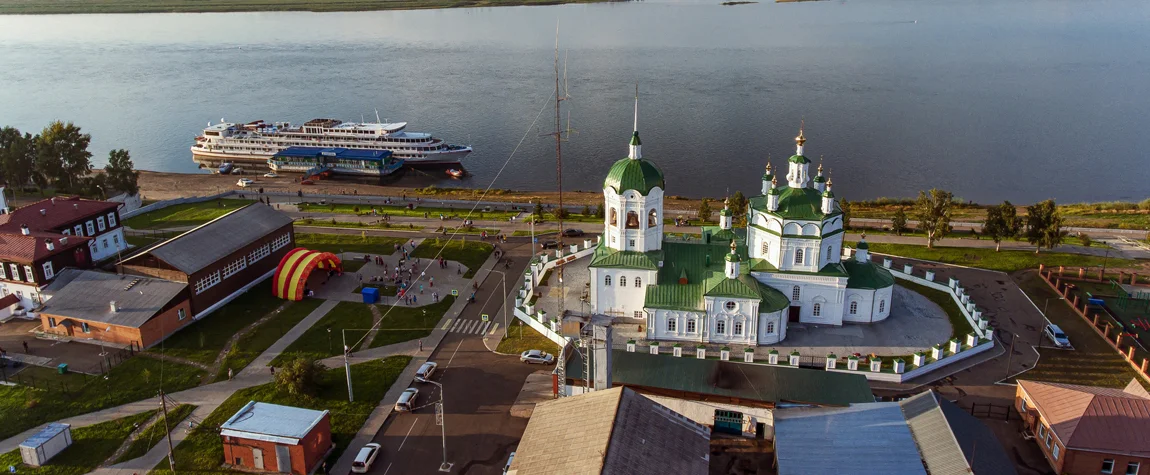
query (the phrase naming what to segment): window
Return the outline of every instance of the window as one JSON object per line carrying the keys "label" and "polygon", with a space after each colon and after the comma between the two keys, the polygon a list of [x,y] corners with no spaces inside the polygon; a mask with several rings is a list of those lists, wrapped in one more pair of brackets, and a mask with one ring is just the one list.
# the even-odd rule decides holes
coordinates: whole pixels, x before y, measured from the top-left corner
{"label": "window", "polygon": [[620,276],[619,279],[619,286],[622,287],[626,287],[626,277],[624,276]]}
{"label": "window", "polygon": [[639,319],[643,318],[643,312],[639,310],[637,310],[633,312],[633,317],[637,319]]}
{"label": "window", "polygon": [[235,465],[240,466],[242,466],[242,458],[240,457],[235,457]]}
{"label": "window", "polygon": [[113,238],[113,242],[117,248],[119,248],[120,242],[118,238],[118,235],[115,234],[111,237]]}
{"label": "window", "polygon": [[635,280],[634,286],[637,288],[641,288],[642,286],[641,281],[641,277],[636,277]]}
{"label": "window", "polygon": [[1040,423],[1039,427],[1038,428],[1038,438],[1041,440],[1045,439],[1046,431],[1046,427]]}
{"label": "window", "polygon": [[728,311],[733,311],[735,310],[737,306],[736,302],[732,301],[729,301],[724,304],[724,308]]}
{"label": "window", "polygon": [[636,241],[633,239],[632,239],[628,241],[628,249],[634,249],[636,246]]}
{"label": "window", "polygon": [[609,224],[612,226],[617,226],[617,212],[616,208],[612,207],[610,210],[609,217]]}
{"label": "window", "polygon": [[852,315],[857,315],[858,303],[853,301],[850,304],[849,309],[849,313]]}
{"label": "window", "polygon": [[202,278],[195,283],[195,294],[199,294],[219,283],[221,280],[219,270]]}
{"label": "window", "polygon": [[797,249],[795,252],[794,264],[799,265],[803,264],[804,260],[804,254],[802,249]]}
{"label": "window", "polygon": [[102,232],[106,229],[106,227],[105,220],[103,216],[99,216],[96,221],[97,225],[97,229]]}
{"label": "window", "polygon": [[69,229],[64,229],[61,233],[64,235],[71,235],[71,230]]}
{"label": "window", "polygon": [[83,236],[83,229],[82,225],[78,224],[74,226],[74,232],[76,236]]}
{"label": "window", "polygon": [[667,320],[667,332],[676,332],[677,322],[677,320],[671,318]]}
{"label": "window", "polygon": [[616,241],[616,236],[612,235],[614,236],[611,236],[611,241],[613,245]]}
{"label": "window", "polygon": [[1049,429],[1047,429],[1045,438],[1043,439],[1045,444],[1047,448],[1051,447],[1052,434]]}
{"label": "window", "polygon": [[821,316],[821,304],[819,303],[814,303],[812,311],[812,315],[816,317]]}
{"label": "window", "polygon": [[33,271],[31,266],[25,264],[24,269],[25,275],[25,279],[27,282],[31,282],[35,281]]}
{"label": "window", "polygon": [[1127,466],[1125,474],[1128,475],[1137,475],[1140,467],[1140,462],[1129,462]]}
{"label": "window", "polygon": [[1109,474],[1113,473],[1114,464],[1115,464],[1113,459],[1103,459],[1101,467],[1101,473],[1105,474]]}
{"label": "window", "polygon": [[800,300],[801,292],[801,288],[797,285],[793,287],[792,292],[792,301],[796,301]]}
{"label": "window", "polygon": [[45,279],[51,279],[54,275],[54,271],[53,266],[51,261],[44,263],[42,267],[43,269]]}
{"label": "window", "polygon": [[[1055,443],[1052,449],[1052,457],[1054,460],[1058,460],[1060,453],[1060,449],[1058,445],[1056,444]],[[1129,472],[1127,473],[1131,473],[1133,472]]]}
{"label": "window", "polygon": [[885,308],[885,300],[880,300],[878,311],[880,313],[884,312]]}
{"label": "window", "polygon": [[648,216],[648,228],[654,227],[658,224],[658,220],[657,213],[655,209],[650,209]]}
{"label": "window", "polygon": [[611,286],[612,284],[612,280],[610,275],[606,275],[605,278],[605,286]]}
{"label": "window", "polygon": [[184,308],[180,308],[177,313],[178,317],[178,320],[184,320],[186,317],[186,311]]}
{"label": "window", "polygon": [[258,261],[270,255],[270,244],[266,244],[252,251],[248,256],[248,263],[249,265]]}
{"label": "window", "polygon": [[290,243],[291,237],[290,233],[288,233],[276,238],[271,244],[271,250],[275,251],[286,246]]}
{"label": "window", "polygon": [[696,331],[696,320],[694,319],[688,319],[687,322],[687,333],[695,333]]}
{"label": "window", "polygon": [[53,317],[49,317],[48,320],[49,326],[53,328],[58,325],[57,324],[56,319]]}
{"label": "window", "polygon": [[86,322],[81,322],[81,327],[83,332],[86,333],[90,333],[90,329],[88,323]]}
{"label": "window", "polygon": [[104,250],[108,249],[108,242],[107,238],[104,238],[100,241],[102,241],[102,246]]}
{"label": "window", "polygon": [[725,335],[726,331],[726,322],[722,320],[720,320],[716,322],[716,333],[719,335]]}
{"label": "window", "polygon": [[0,265],[0,279],[7,279],[6,272],[4,267],[1,263]]}
{"label": "window", "polygon": [[90,220],[85,223],[86,227],[87,235],[91,236],[95,235],[95,230],[94,226],[93,221]]}
{"label": "window", "polygon": [[110,213],[108,213],[107,218],[109,227],[115,227],[116,225],[116,216],[114,212]]}
{"label": "window", "polygon": [[743,323],[741,322],[735,322],[733,327],[734,335],[737,336],[742,336],[743,334]]}
{"label": "window", "polygon": [[828,261],[830,260],[833,255],[833,248],[830,246],[828,246],[826,256]]}
{"label": "window", "polygon": [[769,334],[774,334],[775,332],[775,323],[773,322],[768,322],[766,328],[766,333]]}
{"label": "window", "polygon": [[765,258],[769,252],[769,242],[765,241],[764,240],[761,244],[761,253]]}
{"label": "window", "polygon": [[223,278],[227,278],[235,274],[246,267],[246,258],[241,257],[241,258],[233,262],[226,265],[223,270]]}

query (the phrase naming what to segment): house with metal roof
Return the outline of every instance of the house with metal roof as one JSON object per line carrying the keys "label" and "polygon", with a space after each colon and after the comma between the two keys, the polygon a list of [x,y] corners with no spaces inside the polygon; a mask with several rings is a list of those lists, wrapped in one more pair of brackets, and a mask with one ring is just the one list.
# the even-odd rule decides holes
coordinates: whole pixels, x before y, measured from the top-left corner
{"label": "house with metal roof", "polygon": [[1132,380],[1126,388],[1122,389],[1023,380],[1019,380],[1016,393],[1015,406],[1053,470],[1062,474],[1140,474],[1150,472],[1150,396],[1137,380]]}
{"label": "house with metal roof", "polygon": [[843,215],[820,164],[813,179],[810,173],[810,160],[804,155],[805,137],[800,128],[796,153],[788,161],[787,186],[780,186],[769,165],[763,178],[762,195],[749,199],[746,227],[734,228],[734,212],[726,202],[719,215],[719,227],[704,227],[701,239],[664,238],[663,202],[666,185],[662,171],[643,155],[637,127],[638,102],[628,156],[612,165],[604,182],[604,234],[590,261],[590,301],[594,313],[647,321],[647,339],[745,345],[770,345],[784,340],[789,322],[841,325],[845,322],[871,323],[887,319],[892,307],[894,279],[890,272],[870,261],[865,239],[859,243],[855,257],[843,259]]}
{"label": "house with metal roof", "polygon": [[1014,463],[999,440],[983,422],[932,390],[924,392],[899,402],[902,411],[919,451],[921,458],[929,473],[933,475],[963,475],[972,473],[980,475],[1017,475]]}
{"label": "house with metal roof", "polygon": [[621,387],[589,393],[537,404],[517,448],[507,475],[629,474],[634,475],[706,475],[709,469],[710,430],[626,387]]}
{"label": "house with metal roof", "polygon": [[332,442],[330,412],[251,401],[221,425],[220,434],[223,446],[225,466],[241,470],[286,473],[301,475],[314,473],[334,446]]}
{"label": "house with metal roof", "polygon": [[220,307],[260,282],[272,276],[281,258],[294,247],[294,232],[291,218],[266,204],[254,203],[230,212],[170,239],[159,243],[119,263],[118,268],[124,273],[151,277],[188,284],[193,318],[199,319]]}
{"label": "house with metal roof", "polygon": [[45,332],[76,340],[91,340],[145,348],[152,346],[192,322],[186,283],[133,275],[120,275],[92,270],[64,269],[44,291],[48,300],[37,310]]}

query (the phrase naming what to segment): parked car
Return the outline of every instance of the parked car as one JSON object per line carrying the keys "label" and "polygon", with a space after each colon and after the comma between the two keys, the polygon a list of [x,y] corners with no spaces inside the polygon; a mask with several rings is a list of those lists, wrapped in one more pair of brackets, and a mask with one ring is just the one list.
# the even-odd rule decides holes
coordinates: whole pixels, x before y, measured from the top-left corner
{"label": "parked car", "polygon": [[573,229],[568,229],[563,232],[563,236],[568,237],[580,237],[584,235],[584,231],[577,229],[571,228]]}
{"label": "parked car", "polygon": [[270,172],[266,173],[262,176],[269,178],[277,178],[278,176],[279,175],[274,172]]}
{"label": "parked car", "polygon": [[415,388],[405,389],[395,404],[395,410],[399,412],[410,412],[414,407],[419,391]]}
{"label": "parked car", "polygon": [[1045,327],[1044,334],[1053,342],[1056,347],[1065,348],[1072,346],[1066,334],[1061,330],[1059,326],[1052,324],[1050,324]]}
{"label": "parked car", "polygon": [[368,473],[376,458],[381,449],[381,445],[377,443],[368,443],[359,451],[354,460],[351,471],[354,473]]}
{"label": "parked car", "polygon": [[540,350],[528,350],[521,353],[520,361],[532,364],[550,364],[554,363],[554,356]]}
{"label": "parked car", "polygon": [[314,183],[312,180],[304,179],[305,180],[301,180],[300,184],[303,185],[314,185]]}
{"label": "parked car", "polygon": [[559,241],[555,240],[540,241],[540,249],[559,249]]}
{"label": "parked car", "polygon": [[511,452],[508,459],[506,464],[503,470],[503,475],[507,475],[510,469],[510,467],[516,454],[515,452]]}
{"label": "parked car", "polygon": [[437,368],[437,363],[429,361],[420,366],[415,375],[415,380],[419,382],[426,383],[428,380],[434,373]]}
{"label": "parked car", "polygon": [[253,184],[254,182],[253,180],[246,178],[242,178],[238,180],[236,184],[241,187],[246,187]]}

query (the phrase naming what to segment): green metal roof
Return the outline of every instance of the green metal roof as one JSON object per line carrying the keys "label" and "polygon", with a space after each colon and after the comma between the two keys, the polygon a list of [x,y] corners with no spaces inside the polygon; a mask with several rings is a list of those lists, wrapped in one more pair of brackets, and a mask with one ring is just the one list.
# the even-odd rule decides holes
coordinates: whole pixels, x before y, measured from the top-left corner
{"label": "green metal roof", "polygon": [[800,220],[821,221],[826,217],[841,213],[836,203],[834,212],[824,216],[821,209],[822,201],[821,193],[815,188],[800,188],[785,187],[776,189],[780,191],[778,210],[773,212],[767,210],[767,197],[759,196],[749,199],[750,206],[755,209],[771,215],[793,220]]}
{"label": "green metal roof", "polygon": [[[678,391],[704,396],[720,396],[775,404],[784,403],[801,403],[830,406],[847,406],[853,403],[875,402],[865,376],[859,374],[841,373],[810,369],[780,367],[764,364],[744,363],[687,357],[678,357],[612,350],[612,381],[618,385],[629,386],[640,391],[644,388]],[[574,357],[567,361],[566,374],[574,379],[583,374],[583,358]]]}
{"label": "green metal roof", "polygon": [[855,249],[865,250],[869,249],[869,245],[864,241],[859,241],[855,247],[857,248]]}
{"label": "green metal roof", "polygon": [[[748,274],[754,266],[741,265],[738,279],[728,279],[725,274],[725,259],[730,255],[729,240],[712,239],[708,244],[702,241],[687,243],[664,241],[664,266],[659,270],[658,285],[647,285],[645,306],[651,308],[701,311],[705,310],[704,296],[755,299],[761,300],[760,313],[769,313],[790,305],[788,299],[780,292],[759,282]],[[746,247],[739,236],[736,241],[736,256],[744,262],[748,261]],[[687,284],[679,284],[680,278],[687,278]]]}
{"label": "green metal roof", "polygon": [[658,285],[650,285],[646,287],[645,307],[654,308],[676,310],[701,311],[705,310],[703,286],[699,284],[688,284],[684,285],[678,284],[677,280]]}
{"label": "green metal roof", "polygon": [[872,289],[878,289],[890,287],[894,285],[894,279],[891,273],[886,269],[871,262],[862,263],[852,260],[847,260],[842,263],[849,275],[847,286],[849,288]]}
{"label": "green metal roof", "polygon": [[663,259],[663,251],[654,251],[645,253],[636,251],[620,251],[609,248],[604,242],[600,242],[596,248],[589,265],[590,267],[635,269],[656,270],[658,267],[658,262]]}
{"label": "green metal roof", "polygon": [[709,236],[709,243],[725,243],[729,244],[730,241],[734,240],[741,244],[745,243],[745,239],[746,229],[725,229],[715,226],[705,226],[700,228],[704,236]]}
{"label": "green metal roof", "polygon": [[814,182],[819,183],[825,182],[826,180],[826,178],[825,177],[821,175],[817,175],[814,179]]}
{"label": "green metal roof", "polygon": [[[645,196],[655,187],[665,189],[665,181],[662,173],[656,165],[646,159],[637,159],[623,158],[615,163],[610,169],[604,184],[604,188],[613,188],[619,195],[628,190],[634,190]],[[633,140],[637,140],[638,136],[634,135]]]}
{"label": "green metal roof", "polygon": [[792,155],[788,160],[793,163],[808,164],[812,162],[806,157],[802,155]]}

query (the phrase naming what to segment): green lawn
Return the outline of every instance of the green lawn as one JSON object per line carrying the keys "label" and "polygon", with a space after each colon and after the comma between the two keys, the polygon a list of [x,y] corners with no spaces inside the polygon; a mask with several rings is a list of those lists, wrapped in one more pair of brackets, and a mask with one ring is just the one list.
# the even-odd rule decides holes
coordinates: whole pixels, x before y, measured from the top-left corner
{"label": "green lawn", "polygon": [[34,467],[23,465],[19,449],[0,455],[0,467],[16,467],[16,473],[23,474],[50,475],[76,475],[85,474],[93,470],[114,454],[136,427],[152,416],[155,411],[151,410],[130,416],[89,426],[71,429],[73,444],[50,460],[48,464],[40,467]]}
{"label": "green lawn", "polygon": [[147,247],[166,239],[158,236],[130,235],[126,235],[125,239],[129,245],[137,247]]}
{"label": "green lawn", "polygon": [[[448,260],[460,262],[468,268],[463,277],[471,278],[494,250],[494,246],[485,242],[470,240],[457,240],[449,242],[438,238],[424,240],[412,253],[412,257],[427,258],[431,259],[440,256]],[[442,248],[442,254],[439,253]]]}
{"label": "green lawn", "polygon": [[297,246],[309,249],[336,253],[343,252],[352,252],[379,255],[392,255],[395,251],[395,245],[405,243],[408,239],[376,236],[362,236],[351,234],[330,234],[296,233],[295,238]]}
{"label": "green lawn", "polygon": [[1106,265],[1113,268],[1138,266],[1138,261],[1112,257],[1105,259],[1101,257],[1043,251],[1037,254],[1032,251],[1004,251],[996,252],[991,248],[966,248],[937,246],[933,249],[917,245],[877,243],[868,243],[871,252],[894,255],[909,258],[927,260],[1007,272],[1030,269],[1037,269],[1038,265],[1088,267]]}
{"label": "green lawn", "polygon": [[[139,435],[129,446],[127,450],[115,459],[114,463],[118,463],[144,456],[148,451],[161,442],[167,434],[164,418],[161,416],[145,429]],[[195,410],[197,406],[188,404],[181,404],[173,408],[169,408],[168,415],[167,429],[174,429]]]}
{"label": "green lawn", "polygon": [[287,332],[323,303],[321,299],[306,299],[289,303],[286,308],[274,315],[270,319],[242,337],[237,341],[234,350],[227,355],[221,365],[216,377],[218,381],[225,377],[229,368],[233,369],[237,373],[277,341]]}
{"label": "green lawn", "polygon": [[[407,356],[397,356],[351,366],[356,402],[349,404],[343,367],[325,371],[319,393],[314,397],[292,396],[272,383],[237,391],[208,416],[175,450],[178,473],[215,474],[230,473],[219,468],[224,458],[217,427],[250,401],[255,401],[330,411],[331,415],[333,441],[337,447],[328,458],[329,466],[337,460],[360,428],[411,359]],[[166,460],[155,467],[153,473],[171,473]]]}
{"label": "green lawn", "polygon": [[387,222],[381,223],[349,222],[307,218],[296,221],[296,226],[309,226],[335,228],[354,229],[375,229],[401,231],[421,231],[426,227],[412,224],[393,225]]}
{"label": "green lawn", "polygon": [[518,320],[515,320],[508,332],[500,342],[496,350],[502,353],[518,354],[531,349],[538,349],[553,354],[558,358],[560,347],[537,331]]}
{"label": "green lawn", "polygon": [[125,361],[110,371],[107,379],[74,373],[56,375],[53,368],[29,367],[20,373],[19,377],[53,378],[66,384],[68,391],[59,390],[57,385],[49,384],[50,390],[36,389],[20,385],[14,386],[0,386],[0,439],[7,438],[40,424],[148,398],[154,397],[162,386],[165,391],[174,392],[196,386],[204,372],[191,366],[162,361],[144,356],[136,356]]}
{"label": "green lawn", "polygon": [[253,203],[251,200],[225,199],[196,203],[173,205],[124,220],[123,224],[134,229],[167,228],[174,227],[199,225],[223,215],[234,210]]}
{"label": "green lawn", "polygon": [[270,278],[204,318],[178,331],[162,343],[151,348],[147,351],[158,353],[162,350],[165,354],[185,358],[208,365],[212,364],[223,349],[228,340],[245,327],[255,322],[280,306],[285,301],[273,296]]}
{"label": "green lawn", "polygon": [[[456,299],[450,295],[444,295],[438,303],[421,307],[407,307],[399,304],[393,307],[381,307],[380,310],[384,315],[380,328],[372,342],[371,347],[379,347],[401,342],[427,337]],[[431,299],[430,294],[425,297]]]}
{"label": "green lawn", "polygon": [[[460,219],[467,215],[471,206],[450,208],[416,205],[414,209],[408,209],[404,206],[373,205],[381,219],[384,215],[396,217],[438,218],[442,215],[449,219]],[[338,204],[328,204],[300,203],[299,210],[305,212],[353,214],[363,216],[371,216],[372,205]],[[499,211],[484,212],[480,208],[472,212],[469,219],[475,220],[486,219],[507,221],[510,217],[518,214],[517,212]]]}
{"label": "green lawn", "polygon": [[[367,331],[358,331],[372,328],[373,317],[368,304],[344,301],[339,303],[273,360],[272,365],[279,365],[292,358],[304,356],[315,360],[342,354],[343,337],[341,329],[355,329],[346,331],[349,346],[359,341]],[[353,346],[353,350],[359,347]]]}
{"label": "green lawn", "polygon": [[[555,229],[551,229],[545,230],[536,229],[534,233],[536,237],[553,235],[558,234],[559,231]],[[529,230],[516,230],[511,233],[511,236],[516,237],[528,237],[532,235],[532,232]]]}

